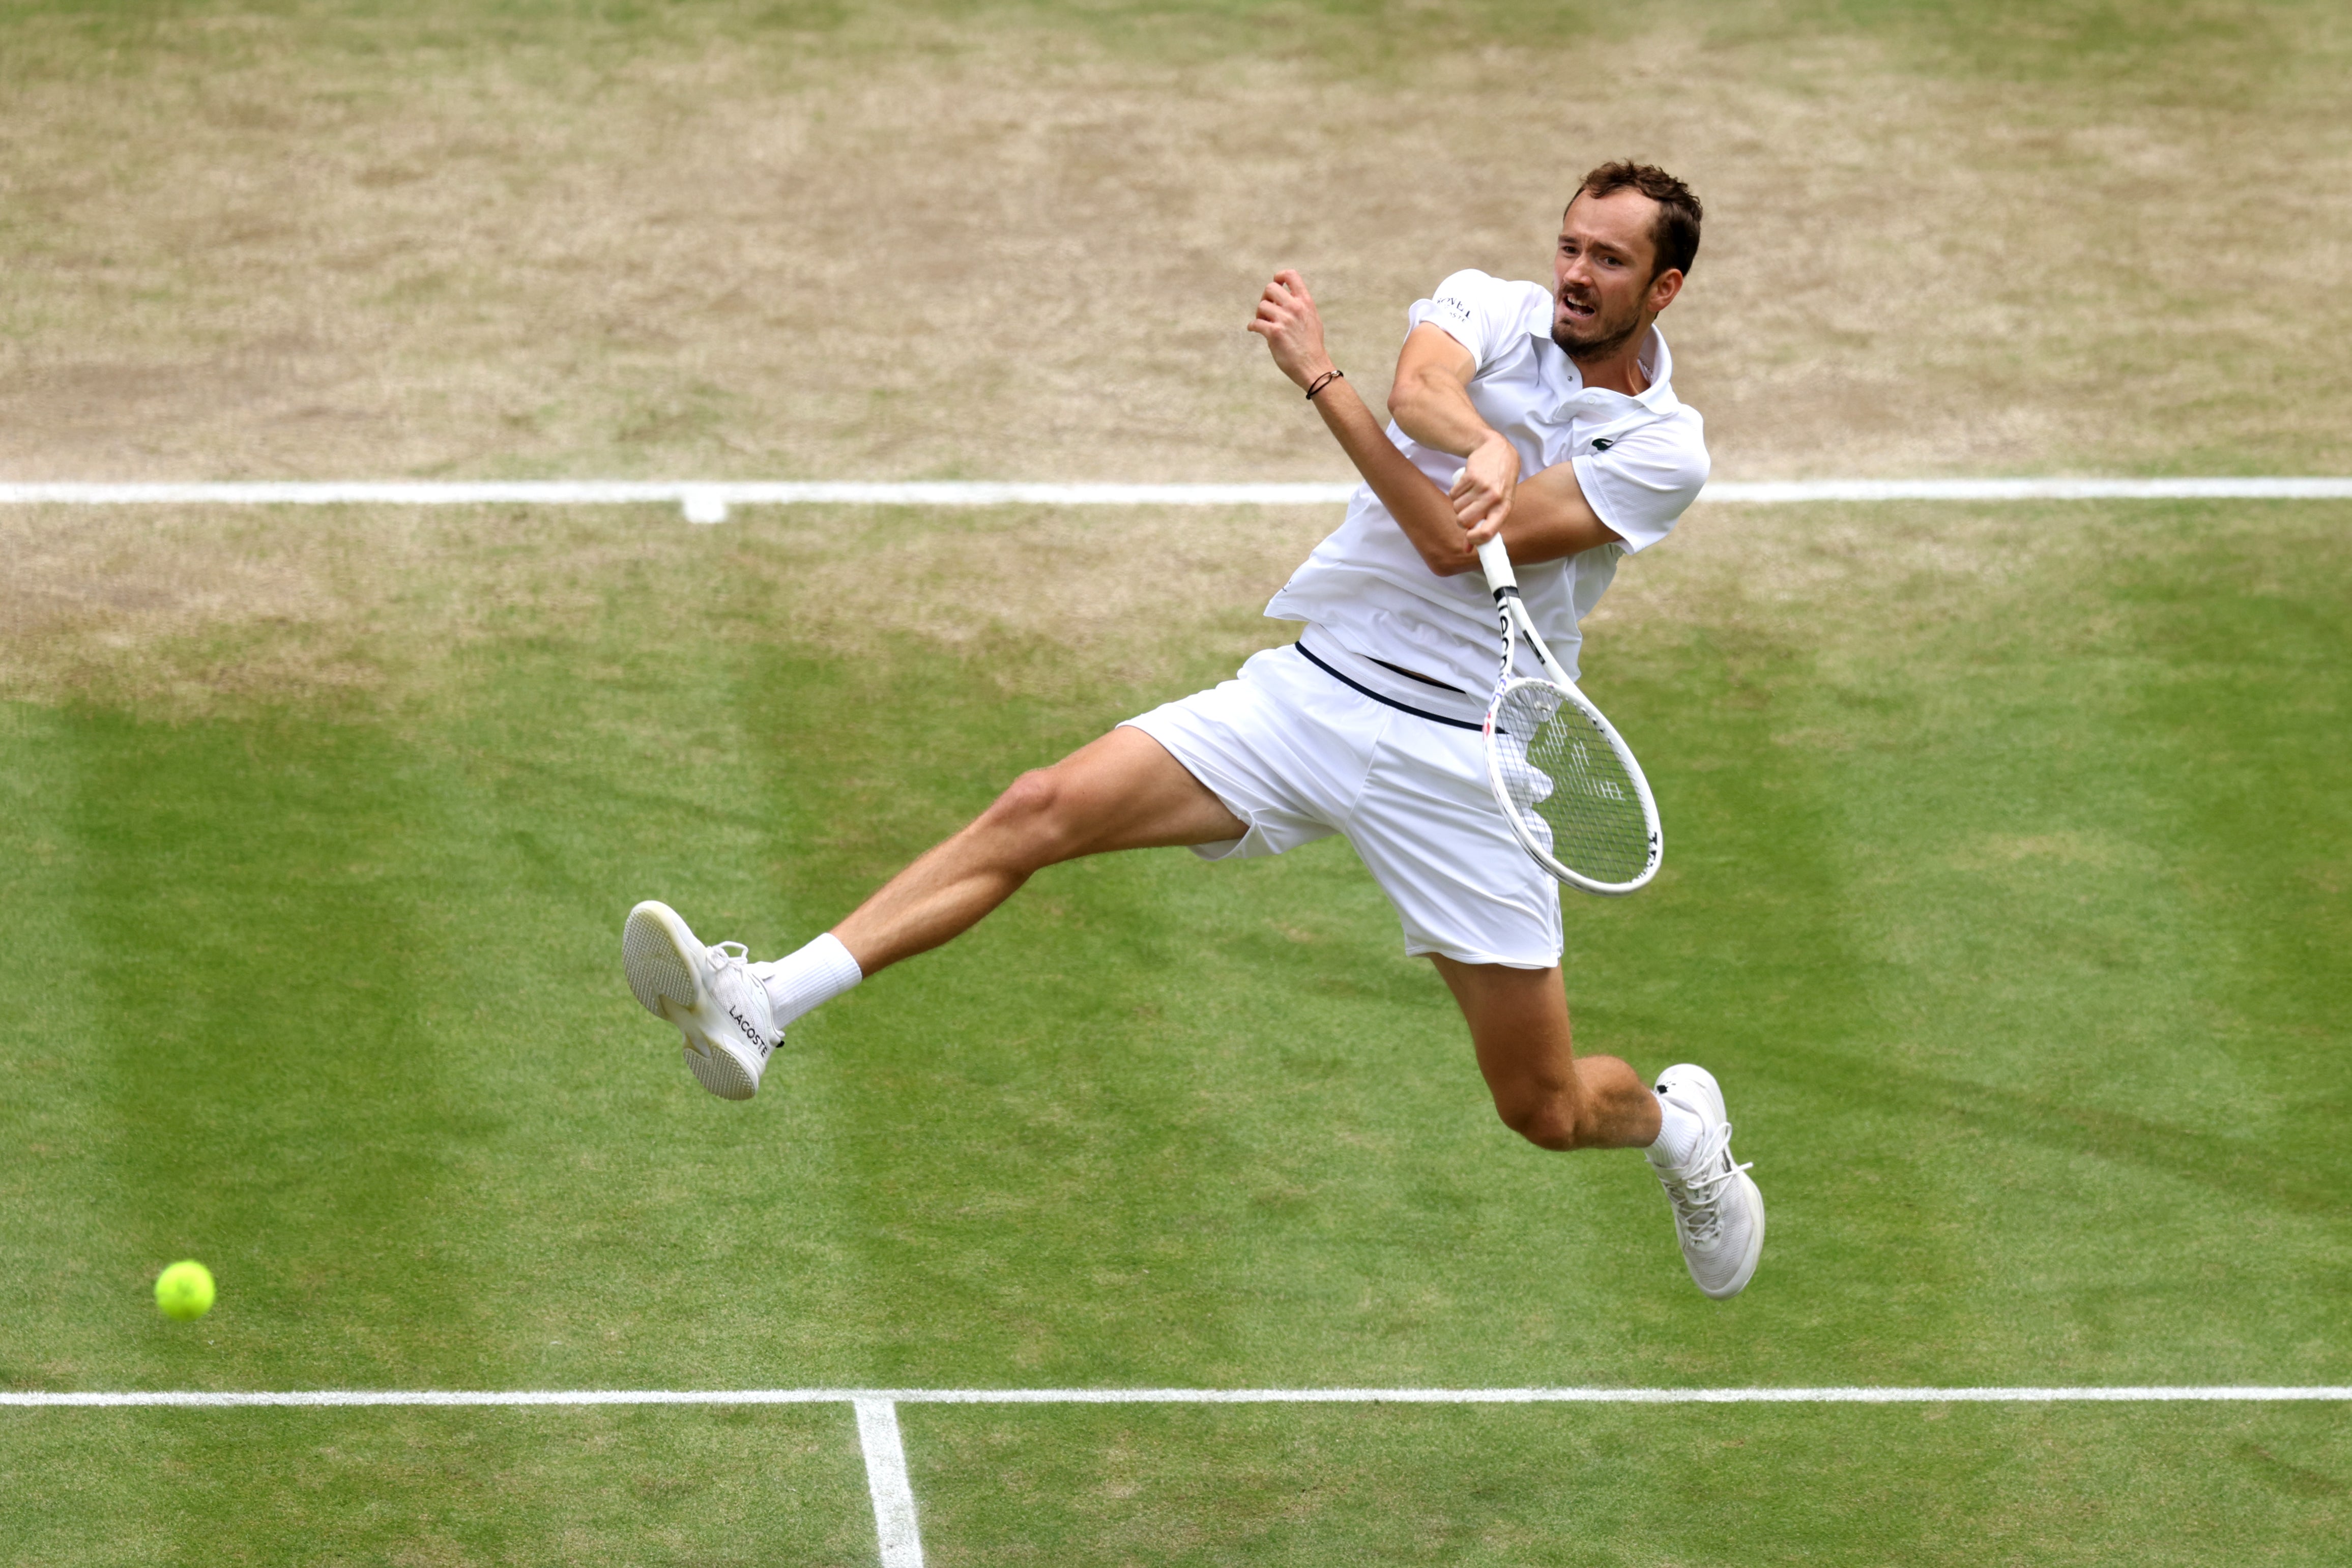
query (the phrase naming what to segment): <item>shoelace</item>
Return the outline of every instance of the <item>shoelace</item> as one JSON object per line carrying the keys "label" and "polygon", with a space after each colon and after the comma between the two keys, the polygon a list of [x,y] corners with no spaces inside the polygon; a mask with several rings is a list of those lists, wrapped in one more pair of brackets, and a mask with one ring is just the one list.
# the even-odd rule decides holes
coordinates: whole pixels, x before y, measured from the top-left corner
{"label": "shoelace", "polygon": [[1752,1168],[1752,1163],[1733,1164],[1727,1152],[1733,1127],[1727,1121],[1704,1133],[1687,1168],[1693,1174],[1659,1173],[1683,1229],[1694,1243],[1710,1243],[1719,1237],[1722,1220],[1721,1198],[1727,1184],[1740,1173]]}
{"label": "shoelace", "polygon": [[[726,941],[709,947],[705,954],[715,961],[719,975],[735,975],[740,984],[759,993],[762,1003],[766,1001],[764,988],[760,981],[749,973],[748,947],[740,942]],[[773,1031],[781,1040],[781,1030]],[[722,1005],[733,1006],[722,1001]]]}

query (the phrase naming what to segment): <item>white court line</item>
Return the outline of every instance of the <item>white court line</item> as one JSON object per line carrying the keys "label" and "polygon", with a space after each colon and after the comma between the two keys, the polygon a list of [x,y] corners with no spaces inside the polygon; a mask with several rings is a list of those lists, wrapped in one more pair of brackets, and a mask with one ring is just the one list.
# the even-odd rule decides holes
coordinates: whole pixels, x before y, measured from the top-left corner
{"label": "white court line", "polygon": [[[132,504],[291,505],[667,504],[681,506],[688,521],[722,522],[735,506],[836,503],[955,507],[1005,505],[1328,505],[1346,502],[1359,487],[1349,483],[1300,482],[1148,484],[961,481],[843,481],[591,480],[478,481],[0,482],[0,504],[124,505]],[[2006,478],[1967,479],[1831,479],[1709,483],[1700,500],[1745,505],[1825,502],[2243,499],[2248,500],[2352,500],[2352,477],[2211,477],[2167,479]]]}
{"label": "white court line", "polygon": [[2092,1387],[1529,1388],[1126,1389],[936,1389],[598,1390],[567,1391],[0,1392],[0,1407],[534,1406],[852,1404],[875,1517],[880,1568],[924,1568],[919,1523],[897,1411],[898,1404],[1014,1405],[1290,1405],[1331,1404],[1505,1405],[1570,1404],[1919,1404],[2352,1401],[2352,1385],[2154,1385]]}
{"label": "white court line", "polygon": [[163,503],[255,505],[383,504],[605,504],[667,503],[724,509],[734,505],[832,503],[958,506],[1019,504],[1133,505],[1325,504],[1348,500],[1354,485],[1314,482],[1159,484],[943,481],[868,482],[553,480],[550,481],[293,481],[121,483],[109,482],[0,482],[0,503],[110,505]]}
{"label": "white court line", "polygon": [[1631,1405],[2252,1402],[2352,1402],[2352,1385],[2120,1385],[2116,1386],[2037,1386],[1709,1388],[1537,1387],[1477,1389],[1418,1388],[1186,1389],[844,1389],[446,1391],[317,1390],[267,1392],[161,1391],[0,1393],[0,1407],[285,1407],[680,1405],[826,1404],[1085,1405],[1430,1404],[1447,1405],[1627,1404]]}
{"label": "white court line", "polygon": [[881,1568],[923,1568],[923,1556],[916,1510],[894,1402],[886,1398],[858,1397],[854,1404],[876,1522]]}

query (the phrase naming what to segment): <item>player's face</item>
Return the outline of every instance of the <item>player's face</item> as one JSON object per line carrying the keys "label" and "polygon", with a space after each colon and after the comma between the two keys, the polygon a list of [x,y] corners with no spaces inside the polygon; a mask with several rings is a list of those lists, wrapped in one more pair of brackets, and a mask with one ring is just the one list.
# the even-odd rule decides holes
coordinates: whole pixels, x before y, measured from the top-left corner
{"label": "player's face", "polygon": [[1642,326],[1652,298],[1655,248],[1652,235],[1658,204],[1629,187],[1598,198],[1580,193],[1565,212],[1555,258],[1555,312],[1551,336],[1573,359],[1601,359],[1622,346]]}

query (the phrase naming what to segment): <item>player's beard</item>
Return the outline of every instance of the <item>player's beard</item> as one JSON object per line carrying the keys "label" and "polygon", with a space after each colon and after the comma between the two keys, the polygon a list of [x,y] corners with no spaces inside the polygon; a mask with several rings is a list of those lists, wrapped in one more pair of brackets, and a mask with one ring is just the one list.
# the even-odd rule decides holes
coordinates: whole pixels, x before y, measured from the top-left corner
{"label": "player's beard", "polygon": [[1641,327],[1641,311],[1638,300],[1628,305],[1621,316],[1612,317],[1599,309],[1589,321],[1577,324],[1578,330],[1572,333],[1569,325],[1559,319],[1556,301],[1552,339],[1574,362],[1584,363],[1604,359],[1621,350]]}

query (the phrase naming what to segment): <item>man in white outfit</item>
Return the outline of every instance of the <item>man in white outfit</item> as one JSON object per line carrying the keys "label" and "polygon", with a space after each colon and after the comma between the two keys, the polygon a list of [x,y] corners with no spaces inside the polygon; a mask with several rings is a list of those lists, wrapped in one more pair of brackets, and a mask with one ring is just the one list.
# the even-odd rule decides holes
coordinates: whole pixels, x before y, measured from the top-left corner
{"label": "man in white outfit", "polygon": [[1705,482],[1708,467],[1700,416],[1673,395],[1671,355],[1654,322],[1679,293],[1696,250],[1703,211],[1683,183],[1654,166],[1616,163],[1587,174],[1564,213],[1549,287],[1459,271],[1412,308],[1382,427],[1328,358],[1313,299],[1296,272],[1276,275],[1250,322],[1364,477],[1347,515],[1266,607],[1269,616],[1305,623],[1297,643],[1256,654],[1231,681],[1132,719],[1055,764],[1021,776],[981,816],[900,872],[832,931],[780,961],[751,964],[739,943],[704,946],[666,904],[640,903],[625,926],[624,961],[634,994],[684,1034],[687,1064],[714,1094],[747,1100],[789,1022],[883,967],[943,943],[971,927],[1045,865],[1116,850],[1185,845],[1208,860],[1275,853],[1335,833],[1346,836],[1399,912],[1409,953],[1428,955],[1462,1006],[1480,1068],[1505,1124],[1544,1149],[1643,1147],[1669,1198],[1689,1272],[1708,1296],[1735,1296],[1754,1274],[1765,1230],[1761,1194],[1729,1151],[1730,1126],[1714,1078],[1688,1063],[1667,1068],[1653,1089],[1621,1058],[1575,1055],[1560,966],[1559,887],[1519,848],[1489,791],[1478,730],[1499,647],[1494,607],[1476,569],[1475,548],[1499,532],[1508,545],[1530,616],[1572,677],[1588,615],[1623,557],[1664,538]]}

